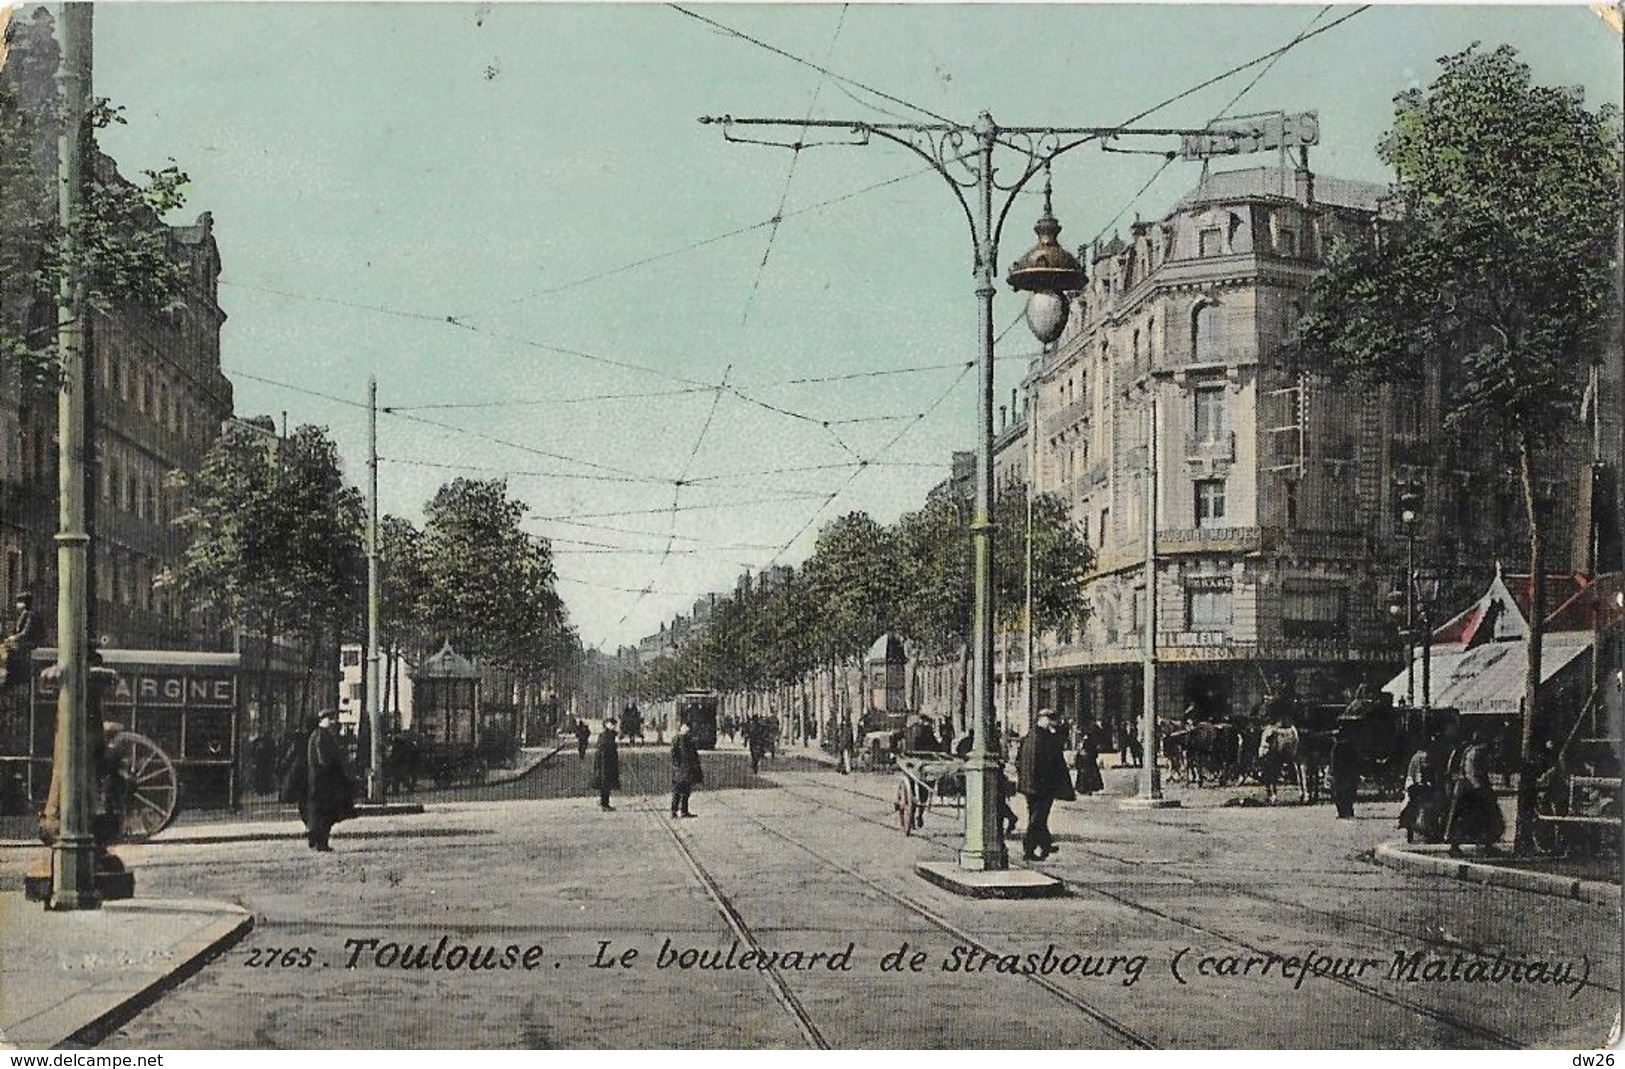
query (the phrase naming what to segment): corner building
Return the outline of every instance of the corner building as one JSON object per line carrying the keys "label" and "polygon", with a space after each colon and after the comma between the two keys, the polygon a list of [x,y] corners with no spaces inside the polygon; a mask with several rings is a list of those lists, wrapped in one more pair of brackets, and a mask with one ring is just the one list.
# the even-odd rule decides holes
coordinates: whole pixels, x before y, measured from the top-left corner
{"label": "corner building", "polygon": [[[1358,682],[1384,679],[1404,657],[1385,599],[1405,575],[1406,538],[1394,515],[1395,486],[1420,483],[1426,496],[1416,552],[1460,585],[1485,579],[1497,558],[1520,559],[1522,530],[1512,484],[1481,443],[1442,429],[1436,381],[1414,391],[1341,388],[1301,365],[1289,344],[1310,284],[1337,239],[1359,239],[1375,222],[1385,187],[1285,169],[1262,168],[1209,174],[1161,220],[1134,223],[1126,242],[1117,237],[1090,250],[1090,279],[1057,346],[1035,359],[1028,377],[1027,432],[1035,435],[1035,490],[1061,496],[1098,556],[1085,588],[1091,617],[1078,635],[1042,635],[1037,660],[1038,699],[1074,719],[1099,722],[1114,741],[1133,726],[1142,707],[1141,638],[1148,597],[1145,576],[1145,496],[1149,447],[1156,449],[1158,716],[1175,718],[1191,706],[1203,719],[1247,714],[1257,708],[1268,682],[1278,680],[1309,701],[1338,701]],[[1148,443],[1148,399],[1157,406],[1157,438]]]}

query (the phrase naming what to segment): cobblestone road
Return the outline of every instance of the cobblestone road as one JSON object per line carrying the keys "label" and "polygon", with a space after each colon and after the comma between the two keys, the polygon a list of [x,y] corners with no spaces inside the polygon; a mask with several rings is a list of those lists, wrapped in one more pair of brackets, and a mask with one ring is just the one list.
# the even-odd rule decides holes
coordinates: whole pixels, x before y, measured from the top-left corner
{"label": "cobblestone road", "polygon": [[[890,814],[891,781],[782,759],[752,778],[737,752],[706,755],[709,786],[694,796],[695,820],[666,818],[664,754],[652,749],[626,753],[626,787],[613,814],[582,797],[524,798],[577,790],[569,765],[481,798],[435,803],[425,816],[369,819],[340,826],[332,855],[309,854],[289,821],[208,823],[172,829],[169,841],[126,850],[145,896],[236,899],[260,916],[252,936],[107,1039],[116,1047],[962,1047],[996,1035],[999,1047],[1355,1047],[1594,1046],[1604,1040],[1619,1001],[1619,919],[1604,907],[1393,872],[1370,863],[1369,847],[1393,835],[1394,804],[1363,804],[1358,820],[1334,821],[1329,807],[1220,807],[1217,792],[1194,792],[1186,809],[1123,813],[1105,796],[1057,807],[1060,852],[1042,867],[1068,882],[1068,896],[1046,901],[994,903],[957,899],[913,875],[916,860],[950,858],[958,840],[956,816],[931,812],[923,835],[901,837]],[[1568,982],[1513,982],[1538,960]],[[1131,772],[1107,770],[1109,793],[1128,793]]]}

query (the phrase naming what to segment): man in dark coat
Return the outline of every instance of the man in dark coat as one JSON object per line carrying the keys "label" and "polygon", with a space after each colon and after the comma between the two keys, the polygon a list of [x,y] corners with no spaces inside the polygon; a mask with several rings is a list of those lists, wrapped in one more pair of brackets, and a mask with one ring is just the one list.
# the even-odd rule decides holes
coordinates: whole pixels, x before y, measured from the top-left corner
{"label": "man in dark coat", "polygon": [[683,722],[679,726],[670,748],[672,784],[671,816],[687,818],[693,816],[689,808],[689,800],[692,789],[703,782],[703,771],[698,750],[692,738],[690,724]]}
{"label": "man in dark coat", "polygon": [[578,718],[575,723],[573,731],[577,742],[578,756],[579,760],[585,760],[589,744],[591,733],[584,720]]}
{"label": "man in dark coat", "polygon": [[33,609],[32,596],[26,592],[16,596],[14,622],[10,631],[0,642],[0,685],[11,686],[25,685],[29,677],[32,652],[43,642],[45,635],[45,622],[41,615]]}
{"label": "man in dark coat", "polygon": [[337,715],[334,710],[324,710],[320,715],[318,726],[309,736],[306,747],[308,767],[307,823],[308,827],[307,844],[317,851],[330,852],[329,837],[333,825],[355,815],[353,787],[345,767],[343,752],[336,733]]}
{"label": "man in dark coat", "polygon": [[598,790],[600,808],[605,811],[614,811],[610,801],[610,791],[620,789],[619,765],[616,720],[610,719],[605,721],[598,739],[594,759],[591,786]]}
{"label": "man in dark coat", "polygon": [[1025,798],[1028,810],[1028,824],[1023,836],[1023,860],[1043,860],[1056,850],[1048,825],[1049,812],[1055,800],[1075,800],[1075,795],[1061,743],[1054,731],[1054,716],[1052,710],[1040,709],[1035,727],[1021,740],[1017,757],[1018,790]]}
{"label": "man in dark coat", "polygon": [[1360,778],[1360,756],[1352,727],[1346,724],[1338,727],[1334,733],[1329,760],[1332,792],[1337,818],[1348,819],[1354,817],[1354,805]]}

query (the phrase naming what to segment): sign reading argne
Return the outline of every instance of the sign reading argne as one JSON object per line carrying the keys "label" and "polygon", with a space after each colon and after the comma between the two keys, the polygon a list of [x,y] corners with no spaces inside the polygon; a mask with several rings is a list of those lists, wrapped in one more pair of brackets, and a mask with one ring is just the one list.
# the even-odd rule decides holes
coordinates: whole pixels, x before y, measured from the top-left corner
{"label": "sign reading argne", "polygon": [[1181,152],[1183,159],[1192,160],[1225,155],[1234,155],[1281,149],[1300,148],[1318,144],[1319,136],[1318,112],[1313,111],[1293,114],[1277,112],[1245,117],[1211,127],[1207,132],[1187,135],[1183,138]]}

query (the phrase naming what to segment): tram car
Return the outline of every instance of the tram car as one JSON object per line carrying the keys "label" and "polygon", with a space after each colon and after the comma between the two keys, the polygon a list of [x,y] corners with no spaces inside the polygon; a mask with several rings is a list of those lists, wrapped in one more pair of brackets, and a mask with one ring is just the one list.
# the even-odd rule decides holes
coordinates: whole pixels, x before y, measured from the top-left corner
{"label": "tram car", "polygon": [[713,691],[690,691],[678,694],[674,700],[674,724],[688,723],[696,749],[714,749],[717,743],[720,696]]}

